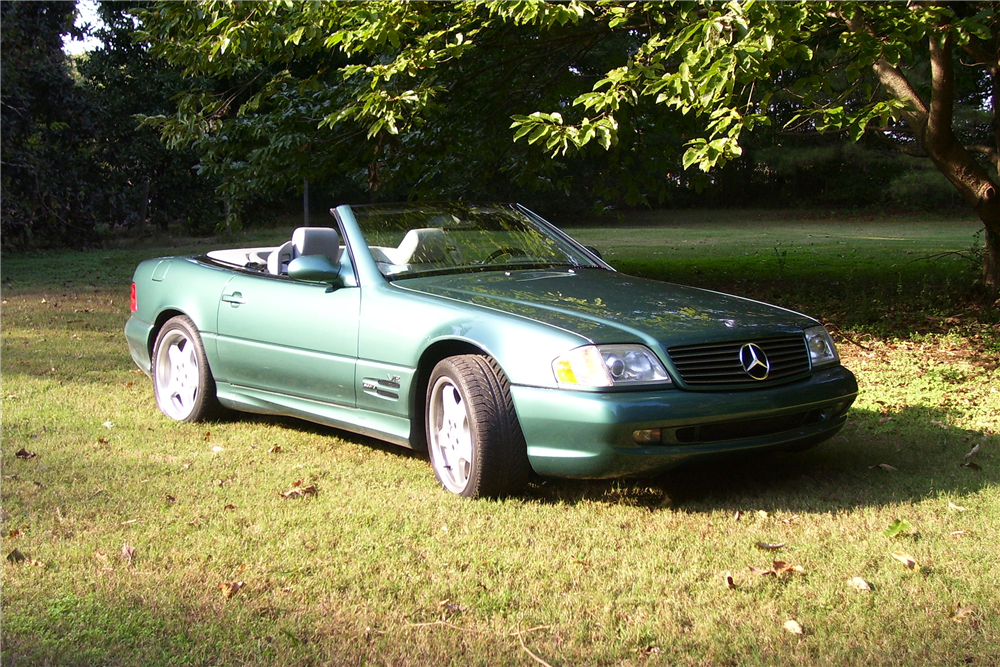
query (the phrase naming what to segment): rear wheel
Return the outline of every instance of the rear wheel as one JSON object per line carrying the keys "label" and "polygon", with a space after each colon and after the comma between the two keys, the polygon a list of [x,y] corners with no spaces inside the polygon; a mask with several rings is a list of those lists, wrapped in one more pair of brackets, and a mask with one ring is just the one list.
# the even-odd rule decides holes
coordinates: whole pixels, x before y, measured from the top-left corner
{"label": "rear wheel", "polygon": [[435,366],[429,381],[426,404],[426,422],[428,449],[435,474],[443,486],[452,492],[467,498],[506,496],[519,491],[526,485],[530,471],[524,437],[516,417],[506,375],[492,359],[479,355],[462,355],[444,359]]}
{"label": "rear wheel", "polygon": [[176,420],[188,422],[201,421],[215,415],[220,409],[216,394],[215,383],[211,373],[201,338],[193,322],[184,315],[169,319],[160,330],[154,347],[152,371],[155,397],[158,406],[164,414]]}

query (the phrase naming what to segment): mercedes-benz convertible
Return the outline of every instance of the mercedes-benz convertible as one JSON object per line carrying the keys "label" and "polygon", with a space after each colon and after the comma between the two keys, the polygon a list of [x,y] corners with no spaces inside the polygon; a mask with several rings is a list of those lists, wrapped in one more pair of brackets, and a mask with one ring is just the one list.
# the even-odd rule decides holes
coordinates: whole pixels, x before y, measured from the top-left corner
{"label": "mercedes-benz convertible", "polygon": [[296,417],[428,452],[432,468],[446,490],[468,497],[495,497],[519,492],[533,475],[592,479],[658,473],[690,460],[752,451],[805,449],[831,437],[842,427],[857,392],[855,377],[840,362],[833,340],[819,321],[787,309],[721,293],[622,275],[591,250],[522,206],[454,204],[340,205],[328,227],[301,227],[278,246],[212,250],[203,256],[159,258],[142,262],[135,271],[126,337],[132,358],[152,379],[157,406],[169,417],[184,422],[216,418],[222,409]]}

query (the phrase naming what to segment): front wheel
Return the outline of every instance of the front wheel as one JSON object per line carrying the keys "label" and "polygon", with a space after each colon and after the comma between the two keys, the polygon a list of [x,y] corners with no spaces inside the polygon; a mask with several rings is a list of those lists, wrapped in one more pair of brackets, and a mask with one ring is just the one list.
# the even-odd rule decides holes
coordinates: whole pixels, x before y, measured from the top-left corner
{"label": "front wheel", "polygon": [[527,482],[530,470],[524,437],[516,417],[506,375],[492,359],[479,355],[462,355],[444,359],[435,366],[429,381],[426,404],[426,424],[428,448],[433,469],[441,484],[450,491],[467,498],[506,496],[520,491]]}
{"label": "front wheel", "polygon": [[201,421],[215,415],[220,409],[215,390],[215,383],[211,373],[201,338],[193,322],[181,314],[168,320],[159,331],[154,348],[152,371],[155,397],[158,406],[164,414],[178,421],[193,422]]}

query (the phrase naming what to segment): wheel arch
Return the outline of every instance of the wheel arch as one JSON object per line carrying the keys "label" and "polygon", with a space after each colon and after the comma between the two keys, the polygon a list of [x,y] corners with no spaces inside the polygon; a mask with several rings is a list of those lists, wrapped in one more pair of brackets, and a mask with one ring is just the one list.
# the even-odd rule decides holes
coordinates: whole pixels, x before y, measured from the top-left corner
{"label": "wheel arch", "polygon": [[432,372],[437,363],[446,358],[459,355],[472,354],[485,356],[493,358],[486,350],[475,344],[467,341],[450,339],[437,341],[424,350],[417,364],[416,371],[411,387],[411,392],[409,410],[411,426],[410,441],[412,449],[426,451],[427,447],[425,426],[426,412],[426,397],[429,380]]}
{"label": "wheel arch", "polygon": [[151,328],[146,344],[150,359],[152,360],[154,348],[160,331],[167,321],[176,316],[182,315],[191,318],[186,312],[176,309],[166,309],[158,314]]}

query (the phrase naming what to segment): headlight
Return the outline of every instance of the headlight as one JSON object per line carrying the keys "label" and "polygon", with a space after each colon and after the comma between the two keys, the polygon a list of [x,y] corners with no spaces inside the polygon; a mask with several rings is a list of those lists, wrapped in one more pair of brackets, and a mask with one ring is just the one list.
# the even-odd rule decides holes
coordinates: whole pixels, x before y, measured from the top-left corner
{"label": "headlight", "polygon": [[670,384],[671,380],[656,355],[646,347],[638,345],[587,345],[572,350],[554,360],[552,364],[554,375],[560,386],[569,387],[608,387],[622,385],[638,385],[654,383]]}
{"label": "headlight", "polygon": [[840,360],[833,341],[824,326],[817,326],[803,330],[813,369],[815,368],[836,363]]}

